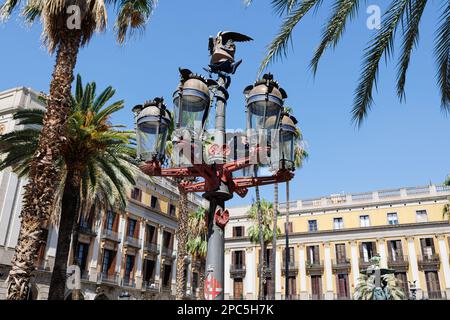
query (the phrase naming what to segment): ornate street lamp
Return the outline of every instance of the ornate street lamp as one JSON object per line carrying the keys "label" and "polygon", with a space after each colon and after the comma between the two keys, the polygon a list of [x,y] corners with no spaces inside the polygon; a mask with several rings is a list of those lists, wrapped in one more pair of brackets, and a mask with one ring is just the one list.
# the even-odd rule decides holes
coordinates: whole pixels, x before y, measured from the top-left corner
{"label": "ornate street lamp", "polygon": [[162,98],[156,98],[152,101],[147,102],[143,105],[134,106],[133,111],[135,115],[135,124],[137,132],[137,144],[138,158],[144,161],[162,161],[164,158],[164,148],[167,140],[171,119],[171,113],[167,110]]}
{"label": "ornate street lamp", "polygon": [[[221,32],[214,38],[210,38],[209,45],[211,61],[206,70],[210,76],[217,75],[217,80],[207,79],[186,69],[180,69],[181,81],[173,96],[174,110],[175,133],[173,138],[174,146],[183,147],[181,151],[173,151],[172,160],[179,156],[189,161],[197,158],[195,148],[200,144],[200,150],[205,147],[202,141],[205,125],[211,106],[215,105],[214,130],[214,143],[207,151],[212,157],[213,163],[203,161],[190,163],[178,163],[173,167],[162,167],[164,148],[170,125],[170,114],[166,109],[161,99],[134,108],[138,138],[138,154],[145,163],[141,165],[141,170],[151,176],[174,177],[179,179],[188,178],[178,184],[187,193],[192,192],[203,193],[203,197],[209,201],[207,248],[205,283],[205,299],[222,300],[224,296],[224,228],[230,218],[224,202],[232,198],[234,194],[245,197],[250,187],[260,186],[289,181],[294,177],[294,173],[281,167],[274,175],[259,177],[255,176],[239,177],[235,176],[238,171],[249,168],[256,163],[251,162],[259,146],[266,147],[258,140],[254,149],[248,145],[248,139],[241,137],[245,143],[239,155],[230,159],[228,151],[237,144],[237,140],[230,147],[226,140],[226,104],[229,97],[227,90],[231,82],[231,74],[234,74],[241,61],[234,61],[235,42],[251,41],[250,37],[234,32]],[[245,89],[248,120],[247,129],[263,130],[262,139],[273,129],[278,129],[284,101],[287,95],[270,74],[265,74],[263,78]],[[194,149],[194,157],[186,157],[185,148]],[[257,165],[265,164],[258,159]],[[286,141],[290,137],[286,131]]]}

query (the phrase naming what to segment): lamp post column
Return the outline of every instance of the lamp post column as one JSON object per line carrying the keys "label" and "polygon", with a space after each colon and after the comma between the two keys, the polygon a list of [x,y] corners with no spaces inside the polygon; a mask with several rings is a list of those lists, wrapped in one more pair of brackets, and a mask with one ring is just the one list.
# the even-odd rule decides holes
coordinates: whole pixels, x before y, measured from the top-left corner
{"label": "lamp post column", "polygon": [[[221,214],[225,209],[225,201],[231,199],[232,195],[229,191],[228,186],[222,182],[217,190],[207,192],[202,196],[209,201],[210,205],[208,213],[208,226],[206,268],[205,287],[205,300],[224,300],[224,225],[219,225],[215,218],[215,214],[218,210]],[[215,121],[214,143],[218,146],[221,151],[225,143],[225,127],[226,103],[228,95],[225,88],[226,84],[226,78],[221,74],[218,82],[219,86],[215,93],[216,106]],[[225,162],[225,155],[220,151],[217,161]]]}

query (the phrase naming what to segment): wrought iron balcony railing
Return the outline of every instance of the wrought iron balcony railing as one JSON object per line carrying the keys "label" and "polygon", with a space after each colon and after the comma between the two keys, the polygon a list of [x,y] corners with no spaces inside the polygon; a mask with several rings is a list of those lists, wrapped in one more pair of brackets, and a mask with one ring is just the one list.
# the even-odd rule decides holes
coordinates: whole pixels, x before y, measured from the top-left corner
{"label": "wrought iron balcony railing", "polygon": [[[288,268],[288,270],[289,276],[293,276],[297,275],[298,271],[298,267],[296,262],[295,260],[293,261],[289,261]],[[285,275],[286,269],[286,263],[284,260],[282,263],[281,271],[282,275]]]}
{"label": "wrought iron balcony railing", "polygon": [[124,245],[129,246],[129,247],[140,248],[141,246],[141,239],[136,238],[131,236],[127,236],[125,239]]}
{"label": "wrought iron balcony railing", "polygon": [[418,256],[418,262],[419,270],[423,271],[434,270],[439,270],[440,266],[440,258],[439,254],[432,254],[430,255],[422,255]]}
{"label": "wrought iron balcony railing", "polygon": [[153,280],[144,281],[142,285],[142,291],[156,292],[160,292],[159,291],[160,288],[159,283],[152,279]]}
{"label": "wrought iron balcony railing", "polygon": [[155,243],[146,243],[145,247],[144,248],[145,252],[152,254],[159,254],[160,250],[160,245],[159,245]]}
{"label": "wrought iron balcony railing", "polygon": [[246,266],[243,264],[233,264],[231,265],[230,266],[230,277],[233,278],[241,278],[245,277],[246,273]]}
{"label": "wrought iron balcony railing", "polygon": [[165,247],[162,247],[162,251],[161,252],[162,256],[166,257],[164,258],[172,259],[173,257],[173,249]]}
{"label": "wrought iron balcony railing", "polygon": [[306,264],[306,271],[307,275],[319,275],[323,274],[324,270],[324,266],[323,261],[307,261]]}
{"label": "wrought iron balcony railing", "polygon": [[341,258],[333,260],[332,266],[333,272],[334,273],[349,273],[351,269],[351,264],[350,259],[346,258]]}
{"label": "wrought iron balcony railing", "polygon": [[130,277],[126,278],[124,277],[122,280],[122,286],[127,287],[134,288],[136,287],[136,283],[134,279],[135,278],[128,278]]}
{"label": "wrought iron balcony railing", "polygon": [[397,270],[407,270],[409,266],[409,263],[408,258],[402,255],[398,255],[396,256],[388,256],[387,263],[389,268],[391,268]]}
{"label": "wrought iron balcony railing", "polygon": [[105,229],[102,230],[101,238],[104,239],[110,240],[116,242],[121,242],[121,234],[118,232],[110,230],[105,228]]}
{"label": "wrought iron balcony railing", "polygon": [[98,279],[98,282],[101,283],[113,284],[118,285],[119,281],[119,275],[117,274],[115,274],[101,273]]}

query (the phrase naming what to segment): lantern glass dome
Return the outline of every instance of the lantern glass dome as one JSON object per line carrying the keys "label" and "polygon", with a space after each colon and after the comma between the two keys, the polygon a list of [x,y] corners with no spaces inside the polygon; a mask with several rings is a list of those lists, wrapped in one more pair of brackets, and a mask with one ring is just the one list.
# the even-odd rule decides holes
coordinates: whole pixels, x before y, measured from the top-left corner
{"label": "lantern glass dome", "polygon": [[204,79],[199,77],[197,78],[192,78],[184,82],[174,94],[173,98],[174,106],[174,112],[176,129],[186,129],[190,131],[190,133],[195,135],[195,137],[199,137],[202,132],[208,111],[209,111],[210,103],[209,89]]}
{"label": "lantern glass dome", "polygon": [[137,134],[138,152],[141,159],[145,161],[158,160],[162,160],[164,157],[164,149],[167,139],[170,123],[170,116],[164,105],[163,105],[156,101],[152,101],[146,105],[138,115],[136,119]]}

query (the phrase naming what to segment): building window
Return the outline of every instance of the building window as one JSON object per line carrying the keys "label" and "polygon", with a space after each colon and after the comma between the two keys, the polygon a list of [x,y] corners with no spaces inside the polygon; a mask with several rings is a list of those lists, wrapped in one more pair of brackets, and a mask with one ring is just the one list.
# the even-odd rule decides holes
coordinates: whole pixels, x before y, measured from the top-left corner
{"label": "building window", "polygon": [[86,268],[88,254],[89,248],[89,244],[88,244],[80,242],[78,244],[76,259],[76,263],[80,268],[81,272],[84,272]]}
{"label": "building window", "polygon": [[105,249],[104,251],[102,263],[102,273],[105,275],[107,275],[110,268],[111,268],[114,257],[114,252],[111,250],[109,250]]}
{"label": "building window", "polygon": [[317,220],[309,220],[308,223],[308,228],[309,232],[313,232],[318,231]]}
{"label": "building window", "polygon": [[334,229],[336,230],[345,228],[344,227],[343,218],[339,217],[340,218],[335,218],[333,219]]}
{"label": "building window", "polygon": [[388,256],[389,260],[392,261],[402,261],[404,260],[403,256],[403,252],[401,240],[391,240],[387,242],[389,255]]}
{"label": "building window", "polygon": [[320,262],[319,247],[318,245],[314,245],[312,246],[308,246],[307,249],[307,263],[310,265],[319,264]]}
{"label": "building window", "polygon": [[138,187],[137,189],[136,187],[131,190],[131,198],[135,200],[140,201],[142,200],[142,192]]}
{"label": "building window", "polygon": [[169,206],[169,215],[171,216],[175,216],[176,214],[176,209],[175,205],[171,204]]}
{"label": "building window", "polygon": [[158,198],[152,195],[151,198],[151,206],[152,208],[156,208],[157,204]]}
{"label": "building window", "polygon": [[360,246],[360,258],[365,262],[370,262],[371,259],[376,255],[377,255],[376,244],[375,242],[362,242]]}
{"label": "building window", "polygon": [[236,226],[234,227],[233,228],[233,237],[243,237],[244,235],[244,227],[242,226]]}
{"label": "building window", "polygon": [[114,230],[113,229],[113,226],[115,218],[115,213],[110,210],[108,210],[106,220],[106,229],[110,231]]}
{"label": "building window", "polygon": [[127,236],[130,237],[134,237],[134,234],[136,226],[136,220],[132,219],[128,219],[128,223]]}
{"label": "building window", "polygon": [[125,280],[129,281],[131,277],[132,271],[133,273],[135,257],[131,255],[126,255],[125,275]]}
{"label": "building window", "polygon": [[232,261],[233,266],[237,267],[238,268],[242,268],[245,264],[245,255],[243,250],[238,250],[233,252]]}
{"label": "building window", "polygon": [[292,222],[289,222],[286,227],[286,222],[285,225],[285,234],[287,229],[288,233],[292,233],[293,231],[293,226]]}
{"label": "building window", "polygon": [[428,222],[427,211],[425,210],[420,210],[416,211],[416,220],[418,223],[423,222]]}
{"label": "building window", "polygon": [[361,215],[360,218],[360,227],[370,227],[370,220],[369,215]]}
{"label": "building window", "polygon": [[431,259],[435,253],[434,243],[433,238],[424,238],[420,239],[422,253],[425,259]]}
{"label": "building window", "polygon": [[387,214],[388,224],[391,225],[398,225],[398,218],[397,213],[389,213]]}

